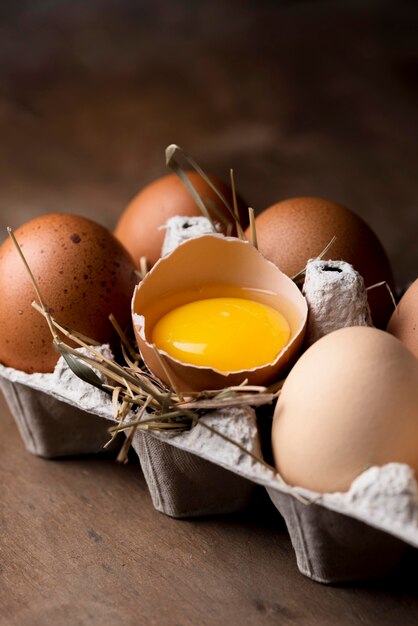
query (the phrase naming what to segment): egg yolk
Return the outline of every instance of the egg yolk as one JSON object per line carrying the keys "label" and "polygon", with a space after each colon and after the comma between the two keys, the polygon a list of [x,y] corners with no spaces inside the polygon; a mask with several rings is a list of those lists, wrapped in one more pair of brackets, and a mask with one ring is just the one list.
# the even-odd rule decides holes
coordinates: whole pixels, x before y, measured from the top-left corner
{"label": "egg yolk", "polygon": [[225,373],[255,368],[273,362],[290,338],[289,324],[282,314],[270,306],[251,300],[233,297],[221,297],[194,301],[178,307],[165,314],[155,325],[152,334],[152,341],[158,348],[181,362],[215,369]]}

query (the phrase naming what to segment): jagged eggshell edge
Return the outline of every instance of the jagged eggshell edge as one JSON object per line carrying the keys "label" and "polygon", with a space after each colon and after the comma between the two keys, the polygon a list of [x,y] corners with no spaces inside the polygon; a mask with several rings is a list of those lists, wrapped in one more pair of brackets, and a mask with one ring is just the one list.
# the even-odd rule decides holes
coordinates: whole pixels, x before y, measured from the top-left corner
{"label": "jagged eggshell edge", "polygon": [[142,312],[153,302],[170,292],[180,292],[189,288],[197,288],[205,284],[219,283],[267,291],[277,293],[290,303],[293,313],[290,320],[291,332],[291,339],[272,363],[247,370],[236,371],[228,374],[206,367],[185,364],[175,359],[162,350],[161,353],[175,385],[180,391],[219,389],[238,384],[247,379],[249,384],[266,385],[278,380],[287,370],[294,361],[302,346],[305,332],[308,312],[306,300],[292,280],[269,261],[250,243],[234,237],[226,237],[215,234],[197,236],[181,244],[166,256],[160,259],[135,289],[132,300],[132,317],[135,336],[144,362],[149,369],[166,384],[171,385],[147,335],[147,319]]}

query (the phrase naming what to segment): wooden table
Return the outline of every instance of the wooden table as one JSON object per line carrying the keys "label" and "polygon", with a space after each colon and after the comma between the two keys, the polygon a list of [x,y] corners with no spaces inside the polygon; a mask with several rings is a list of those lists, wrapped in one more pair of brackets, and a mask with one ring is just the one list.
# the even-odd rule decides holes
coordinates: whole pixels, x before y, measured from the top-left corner
{"label": "wooden table", "polygon": [[[224,176],[233,165],[242,194],[259,210],[277,200],[294,195],[320,195],[341,201],[367,219],[386,246],[399,286],[416,277],[418,219],[415,168],[417,126],[413,101],[416,11],[410,3],[340,3],[201,1],[194,6],[186,1],[149,3],[136,1],[3,3],[0,12],[0,227],[17,226],[33,216],[55,211],[69,211],[89,216],[112,228],[127,201],[143,184],[164,173],[163,147],[174,141],[193,154],[207,170]],[[299,575],[284,523],[262,491],[249,510],[238,515],[178,522],[154,511],[140,469],[134,459],[126,466],[117,465],[112,458],[102,456],[49,461],[30,456],[25,450],[3,399],[0,406],[0,489],[1,499],[0,622],[1,626],[95,625],[336,624],[418,624],[418,553],[411,550],[401,568],[385,581],[341,588],[320,586]]]}

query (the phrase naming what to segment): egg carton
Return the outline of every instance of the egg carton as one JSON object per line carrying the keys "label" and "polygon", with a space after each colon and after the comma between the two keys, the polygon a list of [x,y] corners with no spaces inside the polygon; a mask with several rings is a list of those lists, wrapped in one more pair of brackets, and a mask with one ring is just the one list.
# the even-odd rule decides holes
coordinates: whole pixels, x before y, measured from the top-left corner
{"label": "egg carton", "polygon": [[[121,433],[112,440],[108,430],[115,423],[113,405],[107,395],[76,377],[68,367],[63,358],[60,358],[53,373],[39,374],[29,374],[0,365],[0,386],[27,450],[34,455],[49,459],[77,455],[98,453],[104,450],[109,451],[121,449],[126,434]],[[141,437],[136,437],[133,444],[156,509],[170,516],[178,518],[236,512],[248,506],[255,489],[253,483],[189,452],[175,448],[166,442],[155,439],[152,434],[143,432]],[[102,346],[99,350],[111,357],[107,346]]]}
{"label": "egg carton", "polygon": [[[408,546],[418,547],[418,487],[411,469],[407,465],[395,464],[370,468],[355,480],[347,493],[320,494],[300,488],[291,488],[282,482],[274,471],[229,441],[231,439],[260,458],[261,452],[255,412],[250,408],[209,411],[192,430],[179,434],[137,431],[133,441],[155,508],[165,514],[179,518],[238,511],[247,505],[258,485],[265,488],[274,504],[285,520],[295,552],[298,567],[301,573],[320,583],[337,583],[368,579],[385,574],[398,564]],[[61,358],[53,374],[26,374],[0,366],[0,383],[27,448],[32,453],[48,458],[95,452],[101,449],[108,438],[108,428],[114,423],[112,402],[107,395],[76,378]],[[134,420],[137,416],[132,412],[127,420]]]}

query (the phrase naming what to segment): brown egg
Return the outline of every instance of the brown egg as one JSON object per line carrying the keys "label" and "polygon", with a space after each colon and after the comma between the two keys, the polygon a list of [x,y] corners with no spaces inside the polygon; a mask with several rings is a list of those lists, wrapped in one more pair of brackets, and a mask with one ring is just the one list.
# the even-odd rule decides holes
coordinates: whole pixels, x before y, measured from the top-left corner
{"label": "brown egg", "polygon": [[[120,324],[125,327],[130,321],[130,301],[137,280],[133,261],[126,250],[107,229],[83,217],[63,214],[51,214],[37,218],[23,225],[15,231],[15,236],[29,264],[41,291],[45,303],[58,321],[102,343],[110,342],[114,338],[113,329],[108,319],[109,314],[113,313]],[[44,318],[31,305],[36,296],[27,272],[11,239],[7,239],[0,248],[0,288],[2,295],[0,306],[0,363],[29,373],[52,371],[59,356],[52,344],[51,334]]]}
{"label": "brown egg", "polygon": [[[153,181],[134,197],[122,215],[115,229],[115,234],[137,262],[143,256],[147,257],[149,263],[153,265],[160,258],[165,232],[161,228],[171,216],[201,216],[202,213],[190,193],[180,179],[173,173]],[[221,201],[200,175],[193,171],[187,171],[187,175],[198,193],[204,199],[209,198],[208,209],[211,202],[225,215],[229,215]],[[210,176],[211,181],[226,198],[232,206],[232,196],[230,187],[216,177]],[[248,222],[248,214],[247,209],[242,200],[238,198],[239,211],[244,229]],[[210,210],[210,214],[216,220],[216,214]]]}
{"label": "brown egg", "polygon": [[388,324],[387,331],[399,339],[418,359],[418,278],[414,283],[410,286],[401,299],[396,309],[393,313]]}
{"label": "brown egg", "polygon": [[[274,205],[263,211],[255,220],[259,251],[287,274],[292,277],[304,268],[308,260],[319,255],[335,234],[337,239],[324,258],[348,261],[361,274],[367,287],[385,280],[393,291],[394,285],[390,263],[382,246],[377,237],[367,224],[357,215],[341,205],[325,199],[304,197],[285,200]],[[394,308],[387,289],[383,286],[369,291],[368,295],[374,324],[384,329]],[[246,236],[250,238],[249,228]]]}

